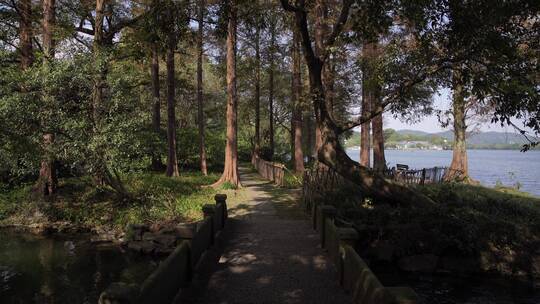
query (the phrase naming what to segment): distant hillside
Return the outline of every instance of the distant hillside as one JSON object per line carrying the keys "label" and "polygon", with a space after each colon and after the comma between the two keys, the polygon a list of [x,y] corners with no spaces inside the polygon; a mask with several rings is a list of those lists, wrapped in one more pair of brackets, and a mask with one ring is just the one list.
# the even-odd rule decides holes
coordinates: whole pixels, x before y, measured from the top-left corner
{"label": "distant hillside", "polygon": [[[514,133],[498,132],[491,131],[487,132],[484,132],[472,134],[467,137],[467,142],[472,145],[484,145],[507,144],[523,144],[527,143],[526,139],[520,134]],[[453,131],[444,131],[446,132],[435,133],[435,135],[440,136],[449,140],[453,141]],[[399,133],[401,131],[396,131]]]}
{"label": "distant hillside", "polygon": [[[474,149],[520,149],[523,144],[527,143],[526,139],[521,134],[515,133],[490,131],[470,134],[467,139],[467,144],[469,148]],[[446,146],[452,143],[454,137],[452,131],[447,131],[434,133],[430,133],[422,131],[404,129],[404,130],[385,129],[385,139],[388,144],[410,141],[424,141],[434,145]],[[360,142],[360,135],[358,132],[354,132],[352,136],[346,142],[347,147],[358,146]]]}

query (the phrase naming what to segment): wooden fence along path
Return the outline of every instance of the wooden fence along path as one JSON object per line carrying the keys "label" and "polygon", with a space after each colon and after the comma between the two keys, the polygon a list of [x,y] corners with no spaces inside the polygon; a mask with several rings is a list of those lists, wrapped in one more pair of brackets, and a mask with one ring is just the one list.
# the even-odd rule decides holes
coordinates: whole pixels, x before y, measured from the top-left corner
{"label": "wooden fence along path", "polygon": [[448,168],[446,167],[441,167],[425,168],[417,170],[409,170],[408,168],[400,169],[399,166],[397,168],[393,168],[390,170],[385,171],[385,176],[387,177],[406,184],[419,184],[421,185],[433,183],[438,183],[442,182]]}
{"label": "wooden fence along path", "polygon": [[268,180],[273,181],[276,185],[280,186],[284,186],[285,165],[278,163],[270,162],[263,159],[258,155],[255,152],[252,157],[252,163],[255,168],[261,176]]}

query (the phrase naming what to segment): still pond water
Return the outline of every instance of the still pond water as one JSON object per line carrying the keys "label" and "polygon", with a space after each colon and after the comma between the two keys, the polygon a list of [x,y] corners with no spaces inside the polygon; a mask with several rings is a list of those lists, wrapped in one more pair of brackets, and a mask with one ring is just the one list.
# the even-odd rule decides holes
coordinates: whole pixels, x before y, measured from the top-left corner
{"label": "still pond water", "polygon": [[[493,187],[498,181],[507,186],[515,186],[518,182],[521,186],[521,190],[535,195],[540,197],[540,151],[529,151],[524,153],[517,150],[468,150],[469,169],[470,174],[473,179],[480,181],[483,185]],[[411,169],[417,168],[418,169],[424,168],[449,166],[452,159],[452,151],[446,150],[441,151],[431,150],[386,150],[385,153],[387,162],[391,168],[397,163],[409,165]],[[359,157],[359,150],[350,148],[347,152],[352,159],[358,161]]]}
{"label": "still pond water", "polygon": [[87,238],[81,237],[76,239],[63,237],[44,238],[22,233],[15,233],[1,228],[0,233],[0,303],[4,304],[27,303],[97,303],[100,292],[113,282],[120,281],[130,283],[140,283],[157,267],[157,263],[149,259],[123,252],[116,246],[97,246],[89,242]]}

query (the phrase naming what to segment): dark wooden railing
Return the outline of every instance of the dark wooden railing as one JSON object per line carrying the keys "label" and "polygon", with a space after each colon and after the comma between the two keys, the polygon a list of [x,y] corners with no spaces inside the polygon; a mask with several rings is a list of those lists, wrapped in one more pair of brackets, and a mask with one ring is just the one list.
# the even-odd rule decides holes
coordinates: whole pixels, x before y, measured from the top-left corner
{"label": "dark wooden railing", "polygon": [[[318,162],[315,167],[310,170],[305,170],[303,178],[303,189],[304,197],[309,197],[314,194],[323,195],[337,189],[349,189],[346,191],[357,191],[361,194],[357,186],[352,182],[341,175],[336,171]],[[402,169],[398,170],[395,168],[385,171],[384,174],[387,178],[392,179],[405,184],[417,184],[421,185],[433,183],[441,183],[445,174],[448,169],[447,167],[435,167],[416,170]]]}
{"label": "dark wooden railing", "polygon": [[276,185],[280,186],[284,186],[285,165],[278,163],[270,162],[260,158],[257,154],[253,154],[252,159],[252,163],[255,168],[261,176],[268,180],[273,181]]}
{"label": "dark wooden railing", "polygon": [[421,185],[433,183],[438,183],[442,182],[448,168],[446,167],[435,167],[431,168],[425,168],[417,170],[408,170],[410,169],[401,170],[394,168],[385,172],[385,174],[387,177],[406,184],[419,184]]}

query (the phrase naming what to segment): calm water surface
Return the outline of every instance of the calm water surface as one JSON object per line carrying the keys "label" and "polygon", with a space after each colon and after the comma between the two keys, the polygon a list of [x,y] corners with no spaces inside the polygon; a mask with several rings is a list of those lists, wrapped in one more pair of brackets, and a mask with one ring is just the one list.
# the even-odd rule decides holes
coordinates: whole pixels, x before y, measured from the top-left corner
{"label": "calm water surface", "polygon": [[96,303],[100,293],[111,283],[117,281],[132,283],[141,283],[157,265],[155,261],[135,255],[121,252],[119,248],[115,246],[100,247],[90,243],[87,239],[62,238],[62,237],[44,238],[4,230],[0,230],[0,303],[4,304],[19,303]]}
{"label": "calm water surface", "polygon": [[[494,186],[498,181],[507,186],[514,186],[518,182],[521,186],[521,190],[535,195],[540,197],[540,151],[529,151],[524,153],[517,150],[469,150],[468,155],[470,176],[476,180],[487,186]],[[449,166],[452,158],[452,151],[418,150],[386,150],[385,153],[387,162],[391,168],[397,163],[409,165],[410,168],[426,168],[438,166]],[[347,152],[352,159],[358,161],[359,157],[359,150],[353,149],[349,149]]]}

